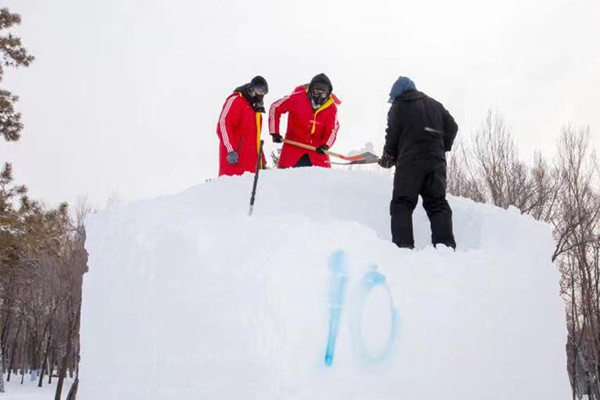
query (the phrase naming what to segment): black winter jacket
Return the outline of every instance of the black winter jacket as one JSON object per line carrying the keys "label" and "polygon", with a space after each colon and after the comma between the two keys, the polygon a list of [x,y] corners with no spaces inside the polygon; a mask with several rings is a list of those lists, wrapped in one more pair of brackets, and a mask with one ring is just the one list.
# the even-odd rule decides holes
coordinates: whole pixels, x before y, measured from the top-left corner
{"label": "black winter jacket", "polygon": [[388,114],[388,126],[386,130],[386,141],[383,152],[390,154],[397,162],[408,160],[433,159],[440,159],[445,160],[445,152],[450,151],[458,130],[458,126],[449,112],[437,101],[416,90],[410,90],[395,99]]}

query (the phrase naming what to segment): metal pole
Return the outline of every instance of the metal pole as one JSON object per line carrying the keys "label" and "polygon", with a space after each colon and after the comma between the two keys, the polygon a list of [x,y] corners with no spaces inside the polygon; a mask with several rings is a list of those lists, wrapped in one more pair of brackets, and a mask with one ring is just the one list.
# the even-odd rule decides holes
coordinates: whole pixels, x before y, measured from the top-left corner
{"label": "metal pole", "polygon": [[261,164],[262,152],[264,141],[265,140],[261,140],[258,152],[256,169],[255,174],[250,202],[249,212],[249,216],[252,216],[255,199],[257,185]]}

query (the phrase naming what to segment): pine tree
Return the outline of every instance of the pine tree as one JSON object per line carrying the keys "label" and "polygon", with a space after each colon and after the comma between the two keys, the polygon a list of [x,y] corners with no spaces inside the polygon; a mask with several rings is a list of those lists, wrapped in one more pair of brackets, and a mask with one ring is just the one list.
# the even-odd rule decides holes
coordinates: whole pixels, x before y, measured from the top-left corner
{"label": "pine tree", "polygon": [[[2,58],[0,61],[0,82],[2,81],[5,67],[27,67],[33,62],[34,58],[23,46],[20,38],[12,35],[11,33],[5,34],[5,30],[21,23],[21,17],[17,14],[10,13],[6,8],[0,10],[0,55]],[[15,110],[14,103],[18,101],[18,97],[6,90],[0,88],[0,135],[8,141],[15,141],[19,139],[23,125],[21,121],[21,114]]]}
{"label": "pine tree", "polygon": [[[18,237],[19,226],[18,210],[14,209],[13,203],[16,197],[25,195],[26,187],[13,185],[12,164],[6,163],[0,172],[0,272],[13,264],[19,247],[16,242]],[[21,23],[21,17],[17,14],[10,13],[7,8],[2,8],[0,12],[0,82],[2,81],[4,73],[6,67],[28,67],[35,58],[23,47],[20,38],[4,31]],[[21,119],[21,114],[16,111],[14,104],[19,98],[6,90],[0,88],[0,136],[7,141],[15,141],[19,139],[23,126]],[[6,282],[0,281],[0,304],[2,304],[3,296],[3,288]],[[6,274],[0,274],[0,277],[6,277]]]}
{"label": "pine tree", "polygon": [[[0,278],[4,279],[8,276],[5,272],[14,262],[19,251],[18,235],[17,234],[19,220],[11,202],[15,196],[24,195],[26,190],[23,186],[15,186],[12,182],[12,168],[8,162],[0,172]],[[14,36],[10,33],[4,33],[7,29],[21,23],[21,17],[17,14],[11,14],[8,9],[4,8],[0,10],[0,83],[4,74],[5,67],[28,67],[34,59],[23,46],[19,37]],[[0,88],[0,136],[9,141],[15,141],[19,139],[23,126],[20,113],[15,110],[14,103],[18,102],[18,97],[6,90]],[[2,346],[0,346],[0,393],[4,392],[4,386],[3,375],[5,366],[2,351]],[[0,306],[4,306],[4,288],[7,283],[0,280]]]}

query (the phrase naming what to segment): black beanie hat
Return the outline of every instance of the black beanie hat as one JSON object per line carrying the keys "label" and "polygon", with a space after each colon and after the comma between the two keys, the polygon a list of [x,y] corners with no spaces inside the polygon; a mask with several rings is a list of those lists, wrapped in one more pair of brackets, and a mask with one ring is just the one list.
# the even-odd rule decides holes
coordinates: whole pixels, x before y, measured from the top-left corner
{"label": "black beanie hat", "polygon": [[310,89],[314,84],[319,83],[325,84],[328,88],[329,90],[329,94],[331,94],[333,90],[333,88],[332,84],[330,80],[324,73],[321,73],[313,77],[309,85]]}
{"label": "black beanie hat", "polygon": [[260,88],[264,89],[265,92],[268,92],[268,85],[266,79],[261,76],[256,76],[250,81],[249,86],[249,87],[254,88]]}

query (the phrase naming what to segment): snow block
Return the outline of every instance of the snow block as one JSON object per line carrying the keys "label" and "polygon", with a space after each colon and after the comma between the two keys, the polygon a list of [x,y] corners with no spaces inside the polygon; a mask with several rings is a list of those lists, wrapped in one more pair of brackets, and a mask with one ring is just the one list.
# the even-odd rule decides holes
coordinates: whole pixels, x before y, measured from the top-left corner
{"label": "snow block", "polygon": [[246,217],[253,175],[221,178],[195,187],[179,195],[140,202],[92,215],[87,222],[87,245],[90,269],[84,280],[80,393],[81,399],[308,399],[432,399],[565,400],[570,394],[565,355],[566,334],[564,305],[559,295],[559,273],[550,261],[553,245],[550,227],[512,210],[508,211],[459,198],[449,198],[453,210],[458,252],[430,247],[429,223],[420,205],[414,214],[417,250],[400,250],[391,243],[389,229],[389,204],[392,182],[391,175],[306,168],[297,170],[265,171],[260,178],[253,217]]}

